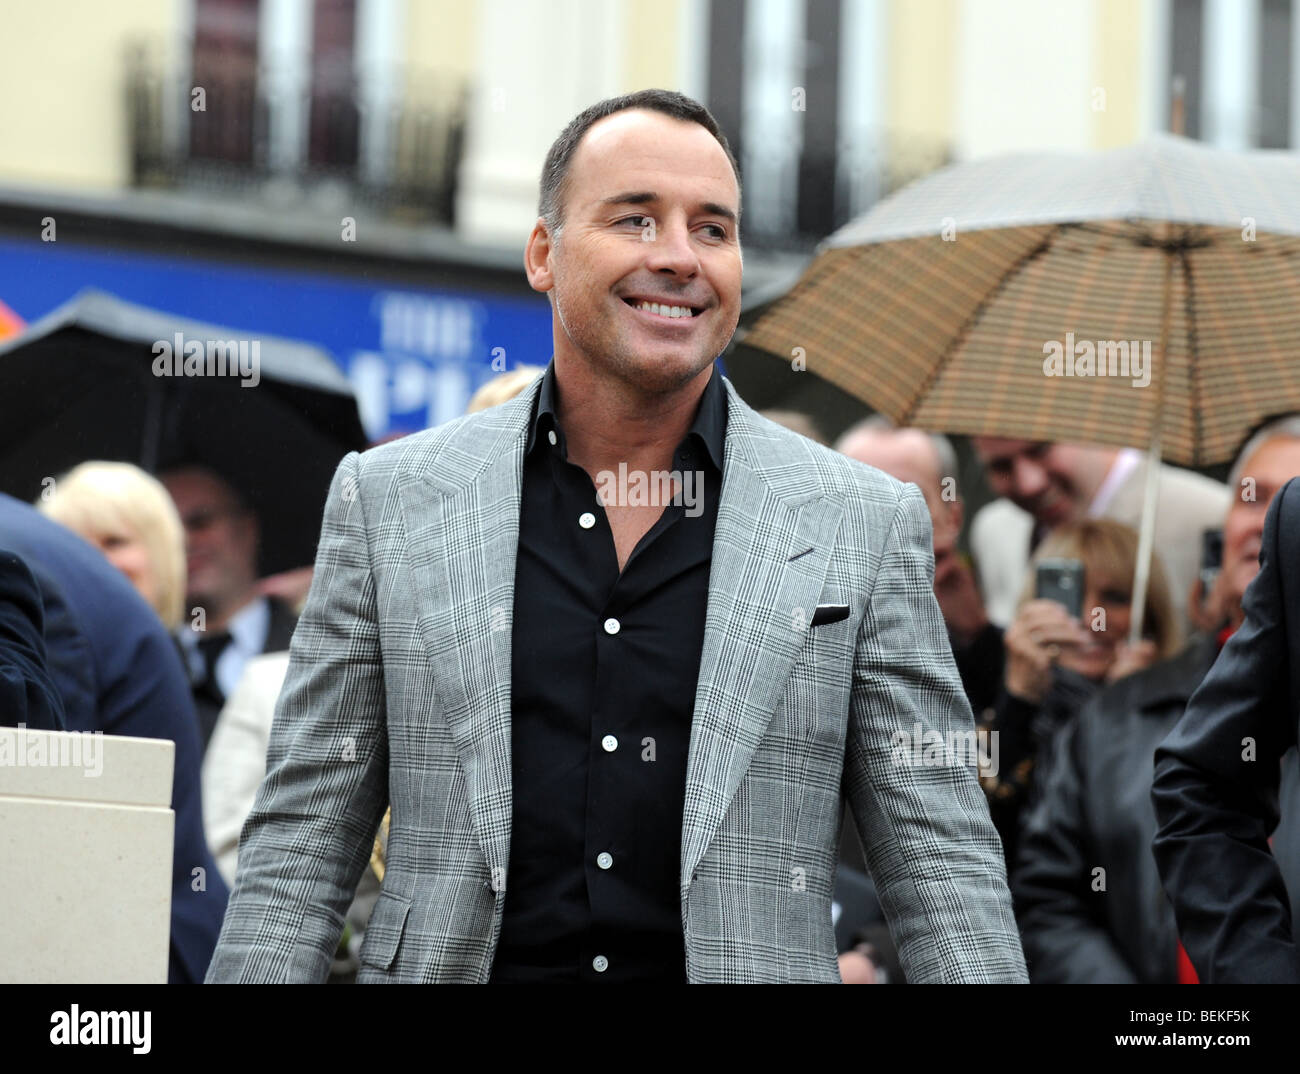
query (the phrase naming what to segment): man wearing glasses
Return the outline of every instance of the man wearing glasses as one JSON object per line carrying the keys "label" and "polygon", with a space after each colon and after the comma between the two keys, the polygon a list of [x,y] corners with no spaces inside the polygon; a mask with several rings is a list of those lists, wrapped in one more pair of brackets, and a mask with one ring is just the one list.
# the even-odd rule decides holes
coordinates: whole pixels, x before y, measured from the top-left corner
{"label": "man wearing glasses", "polygon": [[297,619],[292,609],[281,600],[263,595],[258,587],[257,565],[259,530],[257,518],[228,483],[207,468],[185,465],[159,475],[176,505],[186,533],[187,589],[187,621],[177,632],[187,660],[205,753],[220,711],[237,684],[248,660],[261,653],[287,651]]}

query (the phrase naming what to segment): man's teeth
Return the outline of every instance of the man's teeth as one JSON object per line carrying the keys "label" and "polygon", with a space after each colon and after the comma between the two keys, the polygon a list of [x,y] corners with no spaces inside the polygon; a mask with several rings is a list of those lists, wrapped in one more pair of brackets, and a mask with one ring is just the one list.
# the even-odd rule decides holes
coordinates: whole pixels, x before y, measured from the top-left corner
{"label": "man's teeth", "polygon": [[690,307],[661,305],[657,303],[643,301],[637,304],[636,308],[645,311],[662,316],[673,318],[688,317],[693,315]]}

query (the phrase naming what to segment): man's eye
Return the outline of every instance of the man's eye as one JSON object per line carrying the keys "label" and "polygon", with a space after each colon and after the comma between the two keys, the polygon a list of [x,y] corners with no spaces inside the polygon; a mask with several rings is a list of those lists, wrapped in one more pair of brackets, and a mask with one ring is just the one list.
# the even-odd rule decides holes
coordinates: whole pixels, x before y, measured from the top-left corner
{"label": "man's eye", "polygon": [[643,215],[636,215],[622,219],[620,224],[626,224],[630,223],[640,230],[653,225],[653,218]]}
{"label": "man's eye", "polygon": [[704,229],[713,232],[712,237],[721,240],[726,239],[727,235],[726,228],[721,225],[715,224],[707,224]]}

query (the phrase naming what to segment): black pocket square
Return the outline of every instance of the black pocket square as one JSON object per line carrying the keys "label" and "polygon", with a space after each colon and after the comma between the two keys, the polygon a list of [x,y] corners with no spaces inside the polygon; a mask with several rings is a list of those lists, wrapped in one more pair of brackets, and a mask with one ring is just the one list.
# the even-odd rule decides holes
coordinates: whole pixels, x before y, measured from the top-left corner
{"label": "black pocket square", "polygon": [[811,622],[811,627],[839,622],[848,618],[850,610],[848,605],[842,604],[826,604],[817,606]]}

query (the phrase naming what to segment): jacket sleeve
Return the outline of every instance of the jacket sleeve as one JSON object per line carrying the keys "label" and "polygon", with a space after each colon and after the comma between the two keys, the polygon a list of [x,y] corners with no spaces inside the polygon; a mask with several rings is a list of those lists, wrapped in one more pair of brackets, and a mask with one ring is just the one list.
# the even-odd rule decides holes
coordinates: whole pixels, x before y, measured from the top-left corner
{"label": "jacket sleeve", "polygon": [[46,647],[43,636],[44,614],[40,591],[31,572],[21,558],[7,551],[0,551],[0,725],[16,726],[22,724],[33,730],[60,731],[66,729],[62,702],[47,665]]}
{"label": "jacket sleeve", "polygon": [[[1001,847],[964,743],[974,743],[974,723],[947,642],[943,621],[932,590],[933,558],[929,516],[918,488],[904,485],[886,538],[856,646],[844,782],[865,852],[908,982],[1023,981],[1027,979],[1009,896]],[[923,750],[899,748],[919,734]]]}
{"label": "jacket sleeve", "polygon": [[376,605],[357,453],[350,453],[339,465],[327,499],[312,588],[291,644],[289,668],[272,723],[266,775],[241,835],[237,881],[208,976],[208,982],[324,982],[357,884],[370,855],[374,835],[388,799],[386,713]]}
{"label": "jacket sleeve", "polygon": [[1300,514],[1300,486],[1292,479],[1277,496],[1266,517],[1259,572],[1243,598],[1245,618],[1190,701],[1186,713],[1157,750],[1152,798],[1159,827],[1153,847],[1163,882],[1173,904],[1182,941],[1203,982],[1300,982],[1300,968],[1283,881],[1267,839],[1278,820],[1279,759],[1296,741],[1294,699],[1289,695],[1286,609],[1283,593],[1282,514],[1288,514],[1288,547],[1294,548],[1300,528],[1290,523]]}
{"label": "jacket sleeve", "polygon": [[1137,976],[1111,940],[1099,901],[1106,893],[1093,890],[1093,869],[1096,859],[1086,817],[1082,788],[1083,760],[1081,746],[1084,722],[1094,715],[1091,704],[1054,739],[1045,769],[1038,774],[1038,792],[1035,803],[1025,814],[1011,883],[1027,962],[1033,983],[1137,983]]}

